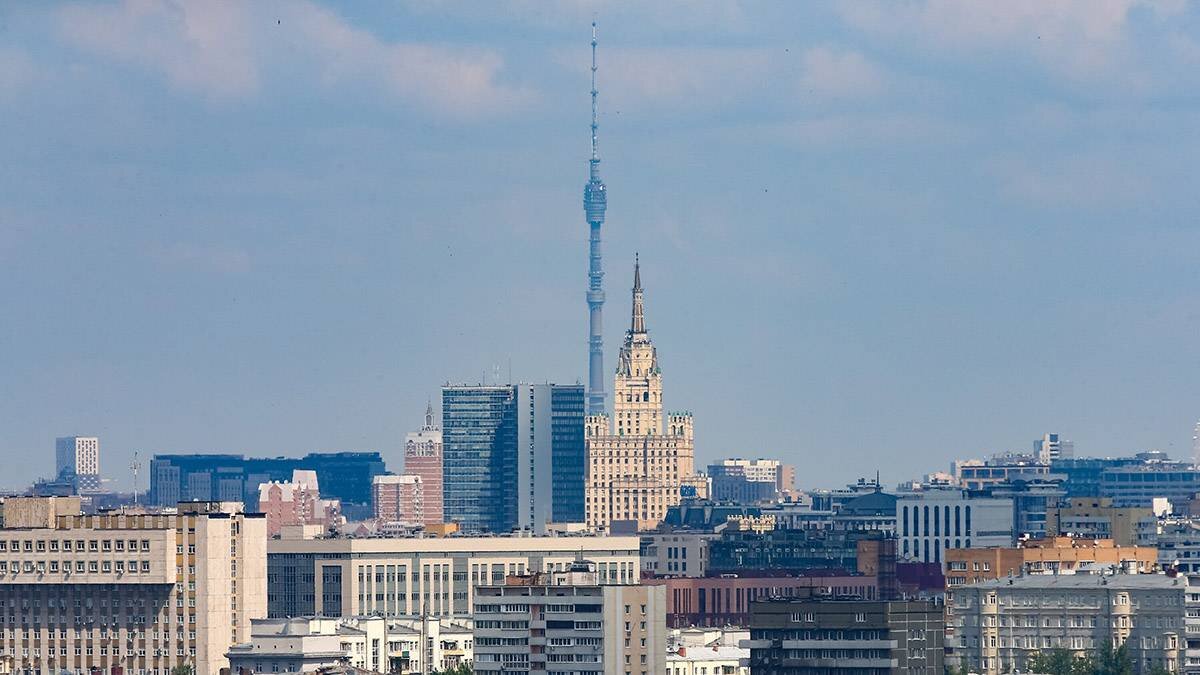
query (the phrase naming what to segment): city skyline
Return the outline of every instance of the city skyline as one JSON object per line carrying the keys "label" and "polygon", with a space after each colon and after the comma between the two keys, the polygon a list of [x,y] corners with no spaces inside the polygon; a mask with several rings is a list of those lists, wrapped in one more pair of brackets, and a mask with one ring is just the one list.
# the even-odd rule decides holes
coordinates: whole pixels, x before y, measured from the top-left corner
{"label": "city skyline", "polygon": [[[439,384],[486,380],[497,363],[517,381],[585,383],[587,231],[579,224],[579,181],[585,179],[589,25],[596,9],[604,38],[605,181],[616,194],[604,232],[609,264],[619,280],[636,250],[655,273],[655,339],[670,346],[671,395],[697,413],[697,463],[729,456],[765,456],[804,466],[798,487],[841,484],[880,469],[889,483],[946,467],[951,458],[1018,449],[1051,428],[1076,442],[1079,455],[1117,455],[1155,447],[1186,460],[1200,401],[1186,370],[1200,358],[1191,253],[1199,243],[1188,176],[1195,150],[1196,8],[1070,3],[997,17],[950,14],[933,23],[921,8],[677,6],[583,5],[538,12],[513,3],[475,16],[458,6],[189,5],[177,15],[133,3],[9,7],[4,10],[7,42],[0,52],[0,117],[14,132],[5,139],[7,196],[0,208],[0,308],[13,326],[0,337],[7,383],[0,398],[0,458],[42,458],[14,464],[5,488],[51,474],[54,438],[75,432],[101,438],[105,476],[124,488],[132,454],[204,452],[270,456],[345,449],[396,453]],[[624,325],[604,327],[610,365]],[[287,66],[271,58],[280,49],[301,57]],[[1086,19],[1090,40],[1072,28]]]}

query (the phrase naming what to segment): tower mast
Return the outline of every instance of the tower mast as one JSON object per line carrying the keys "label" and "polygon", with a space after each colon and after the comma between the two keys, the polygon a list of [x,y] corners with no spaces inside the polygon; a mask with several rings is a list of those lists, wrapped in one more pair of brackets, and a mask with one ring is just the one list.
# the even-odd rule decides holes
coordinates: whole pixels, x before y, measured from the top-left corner
{"label": "tower mast", "polygon": [[590,231],[589,242],[589,280],[586,298],[589,310],[589,379],[587,401],[587,414],[604,414],[606,406],[606,395],[604,387],[602,322],[602,311],[605,298],[602,283],[603,277],[601,251],[601,228],[605,220],[606,202],[606,188],[599,175],[600,160],[597,146],[598,112],[596,78],[597,25],[593,20],[592,27],[591,103],[592,107],[591,128],[591,156],[589,162],[589,180],[585,186],[583,204]]}

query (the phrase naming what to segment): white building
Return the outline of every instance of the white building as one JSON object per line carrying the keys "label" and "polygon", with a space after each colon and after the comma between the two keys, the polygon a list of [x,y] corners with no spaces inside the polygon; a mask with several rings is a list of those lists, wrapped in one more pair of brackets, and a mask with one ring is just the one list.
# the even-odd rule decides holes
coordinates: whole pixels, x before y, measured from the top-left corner
{"label": "white building", "polygon": [[749,660],[751,650],[733,646],[721,646],[713,647],[704,646],[700,647],[681,647],[666,656],[666,675],[750,675]]}
{"label": "white building", "polygon": [[1106,644],[1127,645],[1136,670],[1144,673],[1155,667],[1178,673],[1184,665],[1186,646],[1187,578],[1148,574],[1125,574],[1107,575],[1075,574],[1071,575],[1038,575],[988,581],[962,587],[954,591],[953,608],[955,640],[953,656],[947,663],[986,675],[1028,670],[1030,660],[1041,651],[1060,648],[1081,656],[1094,654]]}
{"label": "white building", "polygon": [[970,498],[966,491],[956,488],[937,488],[901,494],[896,506],[897,525],[896,532],[899,539],[898,552],[901,557],[926,562],[942,562],[945,549],[1001,547],[1012,546],[1014,539],[1014,513],[1012,500],[1008,498]]}
{"label": "white building", "polygon": [[68,436],[56,438],[56,476],[60,478],[74,476],[77,492],[95,492],[100,490],[99,453],[99,442],[97,437]]}
{"label": "white building", "polygon": [[429,673],[449,670],[464,664],[469,665],[473,660],[473,619],[458,620],[426,616],[412,618],[388,619],[388,650],[391,660],[392,672],[405,674],[412,673]]}
{"label": "white building", "polygon": [[278,673],[288,675],[317,672],[320,668],[343,665],[379,672],[388,672],[387,633],[386,621],[381,617],[331,618],[319,617],[302,617],[282,619],[260,619],[252,622],[249,641],[232,646],[227,654],[231,672],[240,675],[263,673]]}
{"label": "white building", "polygon": [[1049,464],[1052,460],[1074,458],[1074,445],[1073,441],[1061,439],[1058,433],[1045,433],[1042,438],[1034,441],[1033,446],[1034,454],[1042,464]]}

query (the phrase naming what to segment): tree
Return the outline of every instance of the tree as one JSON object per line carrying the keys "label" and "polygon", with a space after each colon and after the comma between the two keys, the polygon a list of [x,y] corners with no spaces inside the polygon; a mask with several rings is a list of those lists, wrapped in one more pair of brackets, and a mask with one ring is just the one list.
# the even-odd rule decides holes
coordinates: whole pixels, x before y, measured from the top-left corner
{"label": "tree", "polygon": [[193,665],[189,664],[183,664],[173,667],[170,675],[195,675],[195,670]]}
{"label": "tree", "polygon": [[473,675],[473,670],[470,664],[463,662],[451,668],[441,671],[433,671],[433,675]]}
{"label": "tree", "polygon": [[1095,663],[1093,658],[1076,656],[1073,652],[1062,648],[1054,648],[1037,653],[1029,662],[1026,670],[1038,673],[1045,673],[1051,675],[1091,675],[1095,670]]}
{"label": "tree", "polygon": [[1096,662],[1094,672],[1098,675],[1133,675],[1134,668],[1127,644],[1123,643],[1119,646],[1115,646],[1113,642],[1109,641],[1103,647],[1095,658]]}

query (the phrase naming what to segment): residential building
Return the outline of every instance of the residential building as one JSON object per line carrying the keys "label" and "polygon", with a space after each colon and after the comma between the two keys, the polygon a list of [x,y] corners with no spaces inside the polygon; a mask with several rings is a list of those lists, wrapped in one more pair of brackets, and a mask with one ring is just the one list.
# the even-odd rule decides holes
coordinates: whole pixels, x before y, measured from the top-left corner
{"label": "residential building", "polygon": [[435,423],[432,404],[428,403],[425,415],[425,422],[421,429],[406,435],[403,467],[405,474],[419,476],[422,489],[422,510],[423,524],[430,525],[445,522],[443,507],[443,438],[441,430]]}
{"label": "residential building", "polygon": [[1152,509],[1147,507],[1115,507],[1111,499],[1095,497],[1070,497],[1063,505],[1050,507],[1047,512],[1046,537],[1067,536],[1113,540],[1117,545],[1130,546],[1137,544],[1139,533],[1155,526],[1157,519]]}
{"label": "residential building", "polygon": [[443,388],[443,483],[445,519],[458,524],[463,531],[503,533],[521,529],[544,534],[547,523],[582,522],[585,455],[583,432],[584,392],[582,385],[519,384],[492,386],[447,386]]}
{"label": "residential building", "polygon": [[305,525],[336,526],[342,522],[340,503],[333,499],[321,499],[318,479],[315,470],[293,470],[291,481],[259,484],[258,510],[266,516],[268,536],[278,536],[284,526]]}
{"label": "residential building", "polygon": [[941,563],[943,551],[953,548],[981,548],[993,546],[1011,546],[1014,539],[1014,518],[1012,499],[977,496],[959,488],[936,488],[903,494],[897,504],[899,548],[900,558]]}
{"label": "residential building", "polygon": [[448,671],[464,665],[469,666],[473,660],[473,620],[426,616],[388,619],[388,649],[390,673],[399,673],[403,675],[428,674]]}
{"label": "residential building", "polygon": [[1145,572],[1153,571],[1158,559],[1158,552],[1153,547],[1120,545],[1109,539],[1088,539],[1067,537],[1021,540],[1016,547],[995,547],[968,549],[951,549],[946,551],[946,588],[957,588],[968,584],[1029,574],[1072,574],[1087,567],[1102,566]]}
{"label": "residential building", "polygon": [[849,600],[824,597],[757,601],[751,604],[750,633],[750,668],[757,675],[833,675],[841,673],[942,673],[944,668],[944,619],[941,605],[930,601]]}
{"label": "residential building", "polygon": [[383,460],[378,452],[338,452],[334,453],[311,453],[302,457],[252,458],[231,454],[213,454],[155,455],[150,464],[150,478],[149,505],[170,507],[185,501],[241,501],[250,511],[258,508],[259,485],[268,482],[289,480],[296,469],[315,471],[319,480],[322,498],[338,499],[346,516],[354,519],[369,517],[371,498],[371,479],[386,472]]}
{"label": "residential building", "polygon": [[632,321],[619,354],[614,384],[613,420],[604,415],[589,415],[586,420],[587,456],[586,522],[594,528],[610,528],[614,522],[629,523],[642,530],[655,528],[670,508],[679,503],[684,493],[692,494],[708,482],[694,475],[693,419],[691,413],[664,413],[662,375],[655,349],[646,326],[639,264],[635,264]]}
{"label": "residential building", "polygon": [[583,561],[572,563],[566,570],[508,577],[504,585],[486,585],[478,587],[474,628],[474,671],[480,675],[515,671],[582,672],[611,674],[662,675],[666,667],[665,593],[662,587],[627,584],[606,584],[599,581],[594,564]]}
{"label": "residential building", "polygon": [[1156,462],[1146,464],[1117,467],[1106,470],[1101,477],[1100,496],[1110,498],[1115,507],[1151,507],[1155,498],[1165,498],[1174,503],[1185,503],[1200,491],[1200,468],[1177,462]]}
{"label": "residential building", "polygon": [[808,597],[815,594],[878,600],[880,591],[877,576],[843,572],[817,572],[811,574],[747,576],[723,575],[719,577],[689,578],[682,577],[642,579],[644,584],[664,587],[666,591],[666,622],[670,628],[737,626],[750,625],[752,601],[773,598]]}
{"label": "residential building", "polygon": [[602,583],[634,583],[639,575],[639,541],[637,537],[552,536],[441,537],[275,539],[268,543],[268,572],[269,578],[268,617],[319,615],[344,616],[379,614],[393,618],[426,614],[439,617],[468,618],[472,615],[476,586],[502,583],[506,575],[564,569],[580,555],[595,562]]}
{"label": "residential building", "polygon": [[1093,655],[1107,644],[1126,645],[1139,673],[1158,668],[1175,673],[1181,669],[1186,645],[1185,625],[1187,578],[1152,574],[1121,574],[1111,575],[1079,574],[1053,575],[1045,574],[986,581],[956,589],[953,600],[955,638],[950,664],[986,675],[1029,670],[1032,657],[1049,649],[1064,649],[1078,656]]}
{"label": "residential building", "polygon": [[231,644],[250,637],[250,622],[266,613],[266,520],[256,514],[243,514],[240,503],[186,503],[169,513],[121,512],[98,515],[59,515],[52,526],[0,529],[0,624],[7,623],[7,630],[0,630],[0,660],[9,659],[18,668],[33,672],[124,672],[163,673],[185,664],[193,664],[197,673],[214,673],[229,665],[224,654]]}
{"label": "residential building", "polygon": [[326,618],[321,616],[277,619],[259,619],[252,622],[248,641],[233,645],[227,653],[231,673],[273,673],[289,674],[314,673],[323,668],[346,665],[372,672],[390,672],[388,653],[388,625],[383,617]]}
{"label": "residential building", "polygon": [[741,504],[752,504],[762,502],[773,502],[781,500],[795,492],[795,467],[776,460],[731,458],[714,462],[708,466],[708,475],[712,483],[712,500],[719,502],[731,502]]}
{"label": "residential building", "polygon": [[1012,501],[1013,509],[1013,525],[1015,534],[1038,538],[1046,536],[1046,523],[1049,510],[1059,505],[1067,492],[1063,484],[1064,477],[1060,475],[1047,474],[1026,478],[1016,478],[990,486],[980,493],[996,498],[1006,498]]}
{"label": "residential building", "polygon": [[92,493],[100,491],[101,487],[99,464],[99,441],[97,437],[70,436],[56,438],[56,478],[70,481],[76,493]]}
{"label": "residential building", "polygon": [[749,660],[750,650],[737,646],[685,646],[668,652],[666,656],[666,675],[750,675]]}
{"label": "residential building", "polygon": [[708,546],[709,542],[721,536],[719,532],[671,531],[647,533],[641,534],[641,569],[644,574],[658,576],[702,577],[707,575]]}
{"label": "residential building", "polygon": [[383,531],[398,531],[421,528],[428,522],[425,516],[424,507],[425,486],[420,475],[382,475],[373,477],[372,493],[373,514],[379,529]]}
{"label": "residential building", "polygon": [[1143,538],[1143,541],[1151,542],[1157,553],[1158,562],[1164,569],[1173,568],[1192,577],[1200,577],[1200,523],[1191,518],[1168,518],[1156,523],[1153,531]]}
{"label": "residential building", "polygon": [[1033,442],[1033,453],[1040,463],[1049,465],[1056,460],[1072,458],[1074,454],[1074,442],[1069,440],[1061,439],[1058,433],[1045,433],[1042,438]]}

